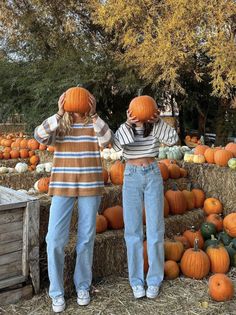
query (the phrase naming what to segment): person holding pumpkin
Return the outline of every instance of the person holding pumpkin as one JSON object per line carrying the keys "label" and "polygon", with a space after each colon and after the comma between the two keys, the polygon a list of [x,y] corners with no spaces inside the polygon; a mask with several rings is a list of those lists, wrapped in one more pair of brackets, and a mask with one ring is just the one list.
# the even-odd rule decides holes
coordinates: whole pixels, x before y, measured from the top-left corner
{"label": "person holding pumpkin", "polygon": [[[131,102],[127,114],[127,121],[120,126],[113,137],[113,148],[117,151],[123,149],[123,156],[126,161],[122,194],[125,229],[125,237],[128,261],[129,280],[135,298],[140,298],[146,295],[149,299],[157,297],[164,274],[164,218],[163,209],[164,205],[163,190],[163,180],[155,158],[158,154],[160,142],[170,146],[174,145],[178,140],[177,132],[160,118],[157,105],[154,99],[145,95],[134,98]],[[146,276],[147,290],[145,290],[143,246],[143,226],[142,215],[143,207],[145,208],[146,220],[147,251],[149,268]]]}
{"label": "person holding pumpkin", "polygon": [[53,195],[50,210],[48,232],[46,237],[47,247],[48,271],[50,283],[49,290],[49,295],[52,299],[52,307],[54,312],[62,312],[66,306],[64,296],[63,276],[64,260],[64,248],[68,241],[70,224],[74,202],[78,199],[78,226],[76,250],[77,254],[76,263],[74,273],[74,282],[77,293],[77,303],[80,305],[87,305],[90,301],[89,289],[92,281],[92,265],[94,241],[96,232],[96,216],[100,203],[104,185],[103,174],[99,146],[104,146],[111,140],[111,132],[107,125],[96,113],[96,100],[88,91],[82,88],[76,87],[68,90],[60,96],[58,103],[58,112],[44,121],[40,126],[36,127],[35,132],[35,138],[40,144],[54,145],[55,149],[49,189],[49,195]]}

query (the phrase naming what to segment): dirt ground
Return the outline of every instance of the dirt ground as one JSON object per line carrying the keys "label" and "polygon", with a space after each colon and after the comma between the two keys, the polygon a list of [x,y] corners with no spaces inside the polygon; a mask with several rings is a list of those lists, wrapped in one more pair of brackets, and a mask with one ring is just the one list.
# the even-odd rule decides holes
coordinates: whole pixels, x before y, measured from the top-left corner
{"label": "dirt ground", "polygon": [[[171,281],[164,281],[159,296],[154,300],[143,298],[138,300],[134,300],[127,278],[117,278],[111,277],[93,285],[91,294],[92,298],[91,303],[87,306],[78,306],[76,302],[76,296],[72,297],[66,300],[67,306],[62,315],[75,315],[77,314],[84,315],[147,315],[151,314],[172,315],[236,315],[236,307],[235,298],[227,302],[215,302],[209,297],[207,292],[208,286],[208,278],[202,281],[189,279],[181,277]],[[51,307],[51,301],[45,288],[39,295],[35,295],[31,300],[22,301],[16,304],[0,307],[0,314],[9,315],[40,315],[53,314]],[[236,288],[236,268],[232,268],[228,275],[233,281]]]}

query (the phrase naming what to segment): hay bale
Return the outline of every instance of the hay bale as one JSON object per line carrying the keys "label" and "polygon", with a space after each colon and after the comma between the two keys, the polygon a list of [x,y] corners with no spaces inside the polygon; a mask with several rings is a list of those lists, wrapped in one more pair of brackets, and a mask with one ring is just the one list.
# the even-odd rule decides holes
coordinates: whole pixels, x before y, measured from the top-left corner
{"label": "hay bale", "polygon": [[53,152],[51,152],[47,150],[36,150],[35,153],[36,151],[36,155],[38,155],[40,159],[40,163],[45,163],[54,161],[53,160],[53,154],[54,156]]}
{"label": "hay bale", "polygon": [[232,170],[228,167],[220,167],[216,165],[208,164],[201,164],[189,163],[182,161],[180,163],[188,172],[188,176],[189,180],[193,183],[197,183],[205,192],[207,197],[214,197],[219,199],[223,204],[224,209],[222,214],[226,215],[232,212],[236,212],[236,172]]}
{"label": "hay bale", "polygon": [[49,176],[48,173],[37,173],[36,171],[28,172],[30,171],[23,173],[12,173],[0,174],[0,185],[4,186],[5,187],[11,188],[15,190],[22,189],[28,190],[33,187],[35,182],[42,177],[47,176]]}
{"label": "hay bale", "polygon": [[15,168],[16,164],[20,162],[23,163],[29,164],[29,158],[21,159],[23,158],[19,158],[17,159],[10,159],[6,160],[2,159],[0,162],[0,165],[6,167]]}

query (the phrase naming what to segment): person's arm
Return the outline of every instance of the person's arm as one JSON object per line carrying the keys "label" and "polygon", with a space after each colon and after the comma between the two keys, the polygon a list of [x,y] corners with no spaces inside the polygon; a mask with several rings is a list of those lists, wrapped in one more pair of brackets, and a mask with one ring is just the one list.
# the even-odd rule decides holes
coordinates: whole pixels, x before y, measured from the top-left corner
{"label": "person's arm", "polygon": [[154,126],[154,136],[159,139],[159,142],[163,143],[169,146],[176,144],[179,138],[177,133],[175,129],[161,119],[159,119],[159,120]]}
{"label": "person's arm", "polygon": [[103,147],[106,147],[110,142],[111,144],[112,136],[112,132],[109,127],[97,114],[93,114],[91,117],[93,122],[94,130],[98,139],[99,145]]}
{"label": "person's arm", "polygon": [[42,122],[42,124],[35,128],[34,134],[34,138],[40,143],[47,145],[50,145],[55,143],[56,135],[56,131],[59,126],[60,122],[60,120],[63,116],[64,115],[64,111],[65,93],[63,93],[60,97],[58,103],[58,112],[54,115],[48,118]]}

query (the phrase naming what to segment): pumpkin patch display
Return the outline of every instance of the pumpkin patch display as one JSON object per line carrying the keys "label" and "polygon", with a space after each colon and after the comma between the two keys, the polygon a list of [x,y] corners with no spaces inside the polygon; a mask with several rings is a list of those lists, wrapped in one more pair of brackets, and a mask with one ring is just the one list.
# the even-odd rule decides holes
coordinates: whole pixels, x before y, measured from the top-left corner
{"label": "pumpkin patch display", "polygon": [[119,160],[118,160],[114,162],[115,163],[111,165],[110,170],[110,179],[112,183],[112,184],[117,185],[122,185],[123,183],[124,172],[125,168],[125,164],[123,163]]}
{"label": "pumpkin patch display", "polygon": [[144,122],[148,121],[148,120],[152,118],[156,112],[157,114],[157,105],[154,99],[151,97],[147,95],[144,95],[136,97],[130,102],[129,109],[131,113],[131,116],[135,116],[139,121]]}
{"label": "pumpkin patch display", "polygon": [[90,111],[89,100],[89,92],[85,88],[79,87],[71,87],[73,88],[69,88],[65,93],[65,97],[64,110],[67,112],[77,112],[81,114],[84,114],[89,112]]}
{"label": "pumpkin patch display", "polygon": [[233,283],[229,277],[224,274],[220,273],[216,273],[218,274],[212,275],[209,279],[208,287],[209,289],[209,294],[213,300],[221,302],[230,300],[233,298],[234,294],[234,287]]}
{"label": "pumpkin patch display", "polygon": [[166,260],[164,264],[164,276],[166,280],[171,280],[176,279],[179,275],[180,272],[179,267],[176,261],[170,260]]}
{"label": "pumpkin patch display", "polygon": [[184,251],[184,247],[183,245],[180,241],[170,240],[166,240],[164,243],[165,259],[168,260],[179,261],[181,258]]}
{"label": "pumpkin patch display", "polygon": [[199,249],[198,244],[198,239],[195,239],[194,244],[194,248],[190,248],[185,251],[181,259],[180,266],[182,273],[186,276],[190,278],[199,279],[201,279],[207,276],[210,270],[210,261],[208,256],[203,250]]}
{"label": "pumpkin patch display", "polygon": [[115,229],[123,229],[124,225],[123,216],[123,209],[121,206],[117,205],[117,206],[110,207],[104,210],[103,214],[106,218],[108,222],[108,228]]}

